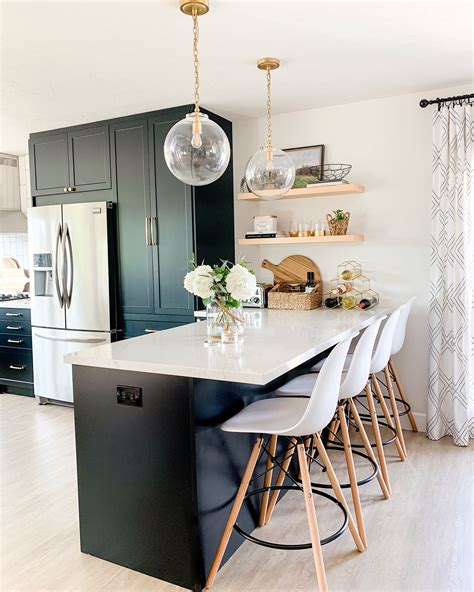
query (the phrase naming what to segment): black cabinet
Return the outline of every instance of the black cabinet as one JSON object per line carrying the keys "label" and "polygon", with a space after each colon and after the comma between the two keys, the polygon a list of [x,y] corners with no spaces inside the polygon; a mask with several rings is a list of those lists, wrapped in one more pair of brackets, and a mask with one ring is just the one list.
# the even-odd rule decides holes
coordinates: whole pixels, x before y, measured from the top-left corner
{"label": "black cabinet", "polygon": [[105,189],[109,189],[111,185],[109,138],[108,133],[108,126],[102,125],[100,126],[88,127],[84,129],[68,133],[68,146],[70,181],[71,188],[75,191],[92,191]]}
{"label": "black cabinet", "polygon": [[29,396],[34,396],[33,387],[33,369],[30,314],[30,310],[21,308],[0,308],[0,392],[5,392]]}
{"label": "black cabinet", "polygon": [[69,187],[68,137],[66,132],[62,133],[43,133],[34,139],[30,139],[29,145],[31,184],[32,195],[45,195],[63,193],[65,188]]}
{"label": "black cabinet", "polygon": [[154,293],[153,251],[151,247],[151,218],[153,213],[151,204],[150,181],[148,158],[148,126],[146,118],[113,124],[110,128],[114,176],[119,205],[117,209],[120,282],[120,297],[122,312],[126,314],[153,314],[155,310]]}
{"label": "black cabinet", "polygon": [[192,315],[194,311],[194,297],[183,288],[183,279],[188,270],[188,265],[194,254],[193,237],[193,216],[192,201],[193,191],[192,187],[181,182],[169,171],[164,158],[163,146],[167,133],[180,118],[172,119],[159,117],[149,119],[151,191],[152,203],[155,210],[152,222],[151,234],[154,259],[155,297],[155,314],[169,314]]}
{"label": "black cabinet", "polygon": [[[165,163],[163,151],[164,142],[169,129],[193,109],[192,104],[178,107],[77,126],[63,130],[30,134],[30,163],[34,204],[39,205],[88,201],[112,201],[117,203],[117,238],[120,308],[126,336],[139,334],[149,327],[162,329],[193,321],[196,300],[184,290],[183,279],[192,256],[197,262],[216,263],[223,259],[234,259],[233,177],[231,160],[225,173],[215,183],[200,187],[185,185],[173,176]],[[203,109],[226,133],[232,146],[232,123]]]}
{"label": "black cabinet", "polygon": [[29,144],[32,196],[40,196],[110,189],[111,185],[109,137],[107,125],[81,127],[72,131],[32,134]]}

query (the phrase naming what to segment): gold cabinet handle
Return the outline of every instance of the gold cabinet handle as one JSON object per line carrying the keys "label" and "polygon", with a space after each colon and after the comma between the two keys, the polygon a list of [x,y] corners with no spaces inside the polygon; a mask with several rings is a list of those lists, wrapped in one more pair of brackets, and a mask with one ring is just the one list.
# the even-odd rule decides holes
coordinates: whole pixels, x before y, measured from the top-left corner
{"label": "gold cabinet handle", "polygon": [[19,317],[24,316],[20,313],[12,313],[9,312],[5,313],[5,316],[8,317]]}
{"label": "gold cabinet handle", "polygon": [[16,344],[20,344],[24,343],[24,340],[18,339],[17,340],[13,339],[9,339],[8,338],[7,343]]}
{"label": "gold cabinet handle", "polygon": [[21,330],[24,328],[21,326],[7,326],[6,329],[9,330],[14,330],[19,331],[17,330]]}
{"label": "gold cabinet handle", "polygon": [[161,331],[158,329],[147,329],[149,328],[145,329],[145,333],[153,333]]}
{"label": "gold cabinet handle", "polygon": [[151,246],[150,238],[149,233],[149,229],[150,217],[146,216],[148,217],[145,217],[145,242],[146,246]]}
{"label": "gold cabinet handle", "polygon": [[13,370],[20,371],[25,370],[26,368],[26,366],[17,366],[12,364],[8,366],[10,367],[9,368]]}

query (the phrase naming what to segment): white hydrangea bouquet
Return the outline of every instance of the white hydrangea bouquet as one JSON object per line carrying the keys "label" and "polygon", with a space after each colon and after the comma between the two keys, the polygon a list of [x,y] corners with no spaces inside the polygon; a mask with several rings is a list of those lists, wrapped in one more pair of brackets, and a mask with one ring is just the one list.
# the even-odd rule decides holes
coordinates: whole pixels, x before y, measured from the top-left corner
{"label": "white hydrangea bouquet", "polygon": [[232,328],[236,328],[241,334],[243,321],[240,309],[242,300],[247,300],[254,295],[256,288],[256,280],[254,272],[249,269],[245,261],[241,259],[239,263],[233,264],[225,260],[219,265],[210,266],[204,264],[197,266],[193,263],[193,269],[184,277],[184,286],[187,291],[201,298],[207,307],[208,333],[208,338],[221,340],[222,332],[228,332]]}

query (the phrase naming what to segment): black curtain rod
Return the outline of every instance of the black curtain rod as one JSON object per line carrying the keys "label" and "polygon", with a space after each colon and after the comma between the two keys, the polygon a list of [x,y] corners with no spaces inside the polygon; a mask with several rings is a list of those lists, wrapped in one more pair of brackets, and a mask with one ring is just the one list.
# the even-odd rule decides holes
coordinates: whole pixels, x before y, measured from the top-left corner
{"label": "black curtain rod", "polygon": [[452,97],[442,98],[431,99],[433,100],[422,99],[419,104],[420,108],[425,108],[430,105],[437,104],[439,109],[442,103],[457,101],[471,100],[474,99],[474,94],[467,94],[465,95],[456,96]]}

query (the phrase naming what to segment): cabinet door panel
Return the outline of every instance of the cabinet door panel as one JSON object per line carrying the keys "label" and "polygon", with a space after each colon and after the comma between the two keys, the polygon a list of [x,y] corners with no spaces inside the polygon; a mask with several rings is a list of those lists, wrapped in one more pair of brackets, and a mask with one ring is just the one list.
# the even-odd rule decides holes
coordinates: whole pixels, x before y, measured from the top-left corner
{"label": "cabinet door panel", "polygon": [[67,133],[62,133],[42,134],[37,138],[31,139],[29,148],[30,154],[31,182],[32,195],[45,195],[63,193],[65,187],[69,186],[69,173]]}
{"label": "cabinet door panel", "polygon": [[136,120],[111,126],[111,138],[117,193],[117,204],[120,283],[121,306],[123,313],[142,314],[154,314],[153,247],[146,245],[145,226],[145,219],[152,216],[150,192],[147,127],[146,120]]}
{"label": "cabinet door panel", "polygon": [[188,264],[193,254],[193,225],[192,202],[192,188],[175,178],[169,170],[164,159],[163,146],[167,133],[177,121],[167,121],[151,120],[152,160],[152,193],[155,197],[157,213],[157,246],[155,264],[155,272],[159,280],[154,284],[159,288],[155,292],[155,312],[163,314],[181,314],[192,313],[194,306],[193,296],[183,288],[183,279],[188,269]]}
{"label": "cabinet door panel", "polygon": [[110,163],[110,156],[108,130],[108,126],[102,125],[68,133],[69,152],[70,184],[76,191],[88,191],[106,189],[111,188]]}

